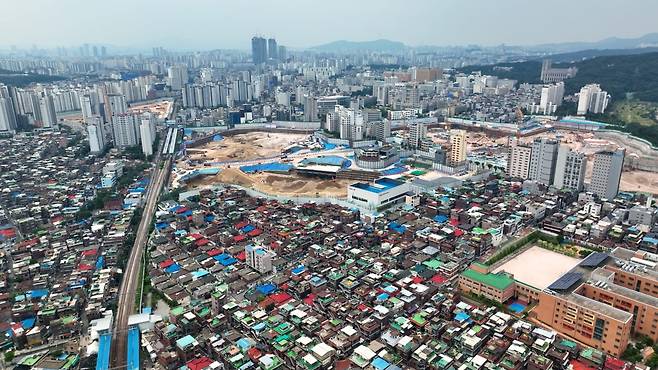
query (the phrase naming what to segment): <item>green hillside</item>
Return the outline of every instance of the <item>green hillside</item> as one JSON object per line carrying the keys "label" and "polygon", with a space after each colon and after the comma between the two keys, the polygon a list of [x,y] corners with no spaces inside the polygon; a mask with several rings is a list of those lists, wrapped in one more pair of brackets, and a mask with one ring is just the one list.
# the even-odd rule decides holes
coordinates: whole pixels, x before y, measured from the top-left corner
{"label": "green hillside", "polygon": [[[579,91],[582,86],[591,83],[598,83],[612,95],[613,100],[625,100],[627,92],[631,94],[633,98],[645,101],[658,102],[658,52],[646,54],[603,56],[573,63],[554,64],[554,67],[564,67],[575,66],[579,69],[575,78],[564,80],[567,93],[572,94]],[[532,83],[540,83],[539,78],[541,67],[541,61],[527,61],[515,63],[505,63],[483,66],[471,66],[463,68],[459,71],[466,73],[480,71],[484,74],[489,74],[517,80],[521,83],[525,82]]]}

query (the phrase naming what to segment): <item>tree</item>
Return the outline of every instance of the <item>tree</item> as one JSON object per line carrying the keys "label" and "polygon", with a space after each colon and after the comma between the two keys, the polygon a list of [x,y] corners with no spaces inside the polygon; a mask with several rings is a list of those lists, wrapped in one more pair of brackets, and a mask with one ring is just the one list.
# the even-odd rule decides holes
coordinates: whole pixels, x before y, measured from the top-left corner
{"label": "tree", "polygon": [[5,363],[11,363],[13,360],[15,356],[15,352],[13,351],[6,351],[4,355],[4,359]]}

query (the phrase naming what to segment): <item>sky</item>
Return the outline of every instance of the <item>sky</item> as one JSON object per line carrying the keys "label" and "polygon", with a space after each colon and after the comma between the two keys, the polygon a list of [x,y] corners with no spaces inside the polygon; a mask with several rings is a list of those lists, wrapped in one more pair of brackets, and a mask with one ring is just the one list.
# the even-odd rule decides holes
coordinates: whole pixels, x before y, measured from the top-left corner
{"label": "sky", "polygon": [[276,38],[278,42],[291,48],[306,48],[338,40],[364,41],[384,38],[405,43],[412,46],[427,45],[523,45],[576,41],[596,41],[609,37],[637,37],[647,33],[658,32],[658,0],[543,0],[221,0],[0,0],[2,14],[0,24],[0,46],[38,47],[75,46],[85,43],[140,48],[159,46],[177,50],[250,49],[250,38],[256,34]]}

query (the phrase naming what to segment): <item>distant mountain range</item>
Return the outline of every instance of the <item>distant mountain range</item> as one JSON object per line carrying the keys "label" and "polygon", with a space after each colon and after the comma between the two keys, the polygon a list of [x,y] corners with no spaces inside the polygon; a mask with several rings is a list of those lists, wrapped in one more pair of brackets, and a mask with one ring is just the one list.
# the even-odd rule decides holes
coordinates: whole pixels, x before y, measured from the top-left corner
{"label": "distant mountain range", "polygon": [[549,50],[561,53],[592,49],[630,49],[652,47],[658,47],[658,33],[650,33],[643,36],[635,38],[619,38],[613,37],[594,42],[576,42],[556,43],[542,44],[531,47],[536,49]]}
{"label": "distant mountain range", "polygon": [[[530,50],[541,52],[556,53],[569,53],[587,50],[603,50],[612,49],[616,50],[629,49],[641,49],[645,48],[658,47],[658,33],[651,33],[640,37],[634,38],[619,38],[613,37],[594,42],[574,42],[542,44],[529,46],[514,46]],[[407,51],[411,49],[418,50],[441,49],[446,47],[434,46],[423,46],[415,47],[409,46],[401,42],[384,39],[369,41],[354,41],[340,40],[309,48],[312,51],[328,53],[380,52],[385,53],[399,53]]]}
{"label": "distant mountain range", "polygon": [[362,42],[341,40],[309,48],[313,51],[329,53],[343,53],[366,52],[400,53],[409,49],[409,47],[403,43],[384,39],[378,39],[380,40],[368,41],[360,41]]}

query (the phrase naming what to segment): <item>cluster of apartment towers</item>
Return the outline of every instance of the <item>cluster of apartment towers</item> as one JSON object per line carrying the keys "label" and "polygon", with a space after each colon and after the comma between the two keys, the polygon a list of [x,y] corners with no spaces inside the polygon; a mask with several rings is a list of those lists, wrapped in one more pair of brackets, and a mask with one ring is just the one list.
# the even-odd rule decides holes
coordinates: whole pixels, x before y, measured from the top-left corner
{"label": "cluster of apartment towers", "polygon": [[537,138],[529,145],[521,145],[516,138],[510,138],[507,167],[510,177],[535,181],[540,184],[559,189],[569,189],[579,191],[586,190],[606,199],[613,199],[618,195],[625,154],[625,149],[607,150],[596,152],[593,156],[593,168],[591,182],[586,185],[584,181],[588,159],[585,153],[575,151],[557,139]]}

